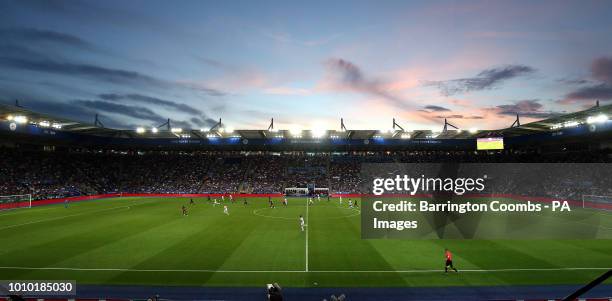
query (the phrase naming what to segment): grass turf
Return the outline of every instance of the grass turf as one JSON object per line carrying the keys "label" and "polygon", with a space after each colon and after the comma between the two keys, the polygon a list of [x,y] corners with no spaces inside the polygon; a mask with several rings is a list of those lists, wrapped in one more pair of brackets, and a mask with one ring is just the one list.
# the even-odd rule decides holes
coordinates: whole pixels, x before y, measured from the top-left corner
{"label": "grass turf", "polygon": [[[612,240],[361,240],[359,212],[333,198],[329,203],[324,199],[307,208],[305,198],[289,198],[289,207],[283,207],[277,199],[275,209],[268,208],[267,199],[250,198],[246,207],[239,198],[235,204],[228,203],[230,216],[223,214],[222,206],[214,206],[203,199],[194,199],[197,205],[189,206],[187,198],[116,198],[74,203],[65,209],[63,204],[0,212],[0,279],[61,279],[93,284],[191,285],[218,286],[258,286],[275,281],[287,286],[323,286],[327,287],[356,286],[372,287],[553,284],[579,284],[588,282],[612,266]],[[445,246],[454,251],[454,263],[460,270],[459,274],[443,274],[443,250]],[[299,214],[307,215],[308,233],[299,231]],[[189,216],[180,215],[181,204],[189,207]],[[612,218],[609,212],[597,212],[608,220]],[[555,218],[550,223],[563,223]]]}

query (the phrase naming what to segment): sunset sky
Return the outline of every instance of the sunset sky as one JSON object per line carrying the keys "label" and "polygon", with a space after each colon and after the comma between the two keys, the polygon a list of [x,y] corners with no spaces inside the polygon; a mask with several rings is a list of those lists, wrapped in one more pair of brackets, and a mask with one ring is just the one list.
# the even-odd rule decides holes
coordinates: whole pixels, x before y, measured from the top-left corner
{"label": "sunset sky", "polygon": [[122,128],[158,125],[170,117],[180,127],[207,128],[220,118],[232,128],[265,128],[273,116],[277,128],[297,127],[338,129],[341,116],[349,129],[388,129],[394,116],[405,129],[441,129],[444,117],[461,128],[495,129],[510,126],[518,111],[524,123],[592,106],[597,98],[607,104],[612,98],[612,1],[186,1],[2,1],[0,5],[0,103],[10,104],[17,98],[22,105],[33,110],[88,122],[99,112],[105,125]]}

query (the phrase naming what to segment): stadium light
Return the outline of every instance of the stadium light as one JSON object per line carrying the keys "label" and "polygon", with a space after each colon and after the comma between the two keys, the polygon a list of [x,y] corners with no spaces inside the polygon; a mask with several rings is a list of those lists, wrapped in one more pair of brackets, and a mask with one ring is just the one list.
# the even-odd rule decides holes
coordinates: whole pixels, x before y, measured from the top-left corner
{"label": "stadium light", "polygon": [[326,135],[327,131],[323,129],[317,128],[316,129],[312,129],[311,132],[312,138],[316,138],[317,139],[322,138]]}
{"label": "stadium light", "polygon": [[145,133],[145,128],[143,127],[137,127],[136,129],[136,133],[141,134]]}
{"label": "stadium light", "polygon": [[588,124],[597,123],[603,123],[607,121],[608,120],[608,116],[604,114],[600,114],[596,116],[591,116],[586,119],[586,121]]}
{"label": "stadium light", "polygon": [[22,124],[27,123],[28,121],[27,117],[20,115],[18,116],[16,116],[12,119],[16,122]]}
{"label": "stadium light", "polygon": [[292,127],[289,131],[291,135],[292,136],[296,138],[301,138],[302,134],[302,129],[301,129],[298,127]]}
{"label": "stadium light", "polygon": [[173,133],[180,133],[182,132],[182,128],[172,128],[171,131]]}
{"label": "stadium light", "polygon": [[225,130],[226,133],[230,134],[234,132],[234,129],[231,127],[226,127]]}
{"label": "stadium light", "polygon": [[478,129],[476,128],[470,128],[469,131],[470,133],[474,134],[478,132]]}
{"label": "stadium light", "polygon": [[8,121],[12,121],[14,118],[14,116],[12,115],[8,115],[7,118]]}
{"label": "stadium light", "polygon": [[41,121],[37,124],[41,127],[48,127],[50,126],[50,122],[48,121],[43,121],[45,120]]}
{"label": "stadium light", "polygon": [[402,138],[400,139],[410,139],[411,137],[411,135],[407,133],[402,133],[400,137]]}
{"label": "stadium light", "polygon": [[151,129],[152,134],[153,133],[157,133],[158,132],[158,128],[154,127]]}
{"label": "stadium light", "polygon": [[51,127],[55,129],[60,129],[62,128],[62,124],[58,123],[52,123]]}
{"label": "stadium light", "polygon": [[579,125],[580,123],[576,121],[568,121],[563,123],[563,127],[574,127]]}

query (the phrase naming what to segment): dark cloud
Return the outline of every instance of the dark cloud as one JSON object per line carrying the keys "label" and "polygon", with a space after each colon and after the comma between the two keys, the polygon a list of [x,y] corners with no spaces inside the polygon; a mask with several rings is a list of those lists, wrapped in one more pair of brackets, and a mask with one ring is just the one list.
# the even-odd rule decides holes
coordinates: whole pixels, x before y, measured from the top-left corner
{"label": "dark cloud", "polygon": [[71,100],[70,104],[87,108],[93,110],[97,112],[103,112],[121,115],[128,117],[133,118],[149,121],[157,123],[161,123],[165,122],[167,118],[160,115],[147,108],[139,106],[133,106],[120,104],[109,102],[94,100]]}
{"label": "dark cloud", "polygon": [[[150,123],[145,125],[157,125],[166,122],[167,118],[156,113],[150,109],[145,107],[120,104],[96,100],[89,100],[79,99],[66,102],[60,101],[51,101],[46,97],[24,93],[12,94],[9,99],[0,99],[3,103],[10,104],[14,103],[13,97],[19,99],[22,106],[33,111],[47,114],[51,116],[92,124],[93,124],[95,114],[98,114],[105,127],[114,128],[132,129],[138,126],[143,126],[142,121]],[[183,120],[171,120],[172,125],[184,128],[200,128],[214,125],[217,122],[209,118],[199,116],[191,118],[187,121]],[[37,99],[45,99],[45,101],[41,101]]]}
{"label": "dark cloud", "polygon": [[[93,124],[95,114],[100,112],[99,117],[107,127],[120,128],[125,128],[130,125],[126,123],[111,117],[90,107],[77,105],[71,105],[64,102],[54,101],[50,101],[48,97],[31,95],[32,94],[12,94],[11,99],[14,98],[19,99],[20,105],[28,109],[55,117],[62,118],[90,124]],[[2,103],[13,104],[15,100],[3,100]],[[45,99],[44,101],[40,101],[39,99]]]}
{"label": "dark cloud", "polygon": [[53,58],[46,52],[38,52],[22,45],[0,44],[0,67],[5,67],[20,70],[26,70],[82,78],[86,78],[98,81],[132,86],[137,85],[163,89],[172,88],[185,89],[198,92],[202,92],[209,96],[221,97],[226,93],[200,85],[168,81],[135,71],[123,69],[105,67],[92,64],[73,62],[57,57]]}
{"label": "dark cloud", "polygon": [[440,112],[447,111],[452,111],[449,109],[444,107],[433,105],[428,105],[424,107],[425,110],[430,111]]}
{"label": "dark cloud", "polygon": [[434,117],[438,118],[455,119],[484,119],[484,117],[480,116],[476,116],[474,115],[470,116],[466,116],[459,114],[454,114],[452,115],[439,115]]}
{"label": "dark cloud", "polygon": [[535,69],[531,67],[523,65],[507,65],[507,66],[488,69],[481,72],[474,77],[456,79],[445,81],[431,81],[425,82],[425,85],[430,86],[436,86],[444,96],[448,96],[460,93],[484,90],[488,90],[496,87],[504,81],[514,78],[534,73]]}
{"label": "dark cloud", "polygon": [[7,42],[23,42],[28,43],[49,42],[79,48],[91,50],[96,49],[93,45],[86,41],[76,36],[64,33],[54,31],[31,28],[19,27],[21,28],[12,28],[0,29],[0,38]]}
{"label": "dark cloud", "polygon": [[107,68],[94,65],[64,62],[58,62],[53,60],[43,59],[39,60],[18,58],[0,57],[0,66],[3,66],[17,69],[72,76],[86,77],[91,79],[118,84],[141,84],[152,86],[168,86],[168,83],[147,75],[142,74],[138,72],[120,69]]}
{"label": "dark cloud", "polygon": [[154,97],[138,94],[100,94],[99,97],[104,100],[116,102],[116,101],[127,100],[133,101],[149,105],[153,105],[163,107],[174,109],[174,110],[195,116],[190,118],[188,122],[182,122],[180,127],[187,127],[187,128],[195,126],[200,128],[215,125],[216,121],[206,116],[203,111],[187,104],[179,103]]}
{"label": "dark cloud", "polygon": [[217,122],[217,121],[213,119],[209,118],[198,117],[194,117],[190,119],[191,124],[201,128],[204,127],[211,127],[218,123]]}
{"label": "dark cloud", "polygon": [[585,87],[580,88],[566,95],[566,99],[571,100],[591,101],[596,100],[612,100],[612,85],[603,83],[605,84],[601,84]]}
{"label": "dark cloud", "polygon": [[503,115],[514,116],[518,114],[523,117],[536,118],[548,118],[557,116],[561,114],[560,112],[544,111],[542,110],[543,106],[537,99],[529,99],[527,100],[522,100],[515,102],[511,104],[501,105],[496,106],[493,110],[499,115]]}
{"label": "dark cloud", "polygon": [[579,101],[585,101],[604,100],[602,101],[612,100],[612,58],[608,57],[602,57],[594,60],[591,65],[591,72],[592,78],[598,81],[599,83],[588,86],[581,87],[567,94],[564,99],[558,102],[565,103]]}
{"label": "dark cloud", "polygon": [[181,87],[196,91],[203,92],[207,95],[212,96],[219,97],[227,95],[225,92],[215,89],[202,86],[202,85],[190,83],[177,83],[177,85],[181,86]]}
{"label": "dark cloud", "polygon": [[41,59],[51,59],[52,56],[46,52],[38,52],[31,49],[27,47],[21,45],[0,43],[0,54],[2,55],[0,58],[22,58],[26,59],[28,58],[35,57]]}
{"label": "dark cloud", "polygon": [[171,101],[149,96],[138,94],[100,94],[99,97],[104,100],[113,101],[126,100],[130,100],[141,103],[155,105],[163,107],[169,108],[192,115],[201,115],[204,113],[202,111],[194,107],[182,103],[178,103]]}
{"label": "dark cloud", "polygon": [[404,100],[388,91],[384,86],[385,82],[379,79],[367,78],[358,66],[347,60],[334,58],[327,60],[326,65],[332,78],[332,85],[345,89],[351,90],[355,92],[381,97],[400,107],[405,107],[409,104]]}
{"label": "dark cloud", "polygon": [[612,85],[612,58],[608,57],[603,57],[594,60],[591,66],[591,70],[593,78],[602,82]]}
{"label": "dark cloud", "polygon": [[570,85],[582,85],[590,83],[590,81],[586,79],[577,79],[561,78],[563,79],[558,79],[557,82]]}
{"label": "dark cloud", "polygon": [[104,5],[104,1],[77,1],[55,0],[3,0],[2,5],[12,10],[24,10],[28,12],[35,11],[42,12],[45,16],[54,15],[56,17],[74,21],[78,24],[97,25],[108,27],[113,27],[123,31],[127,29],[136,29],[145,30],[157,34],[161,34],[171,39],[176,40],[180,38],[193,40],[202,38],[200,31],[186,32],[185,29],[172,22],[165,22],[160,18],[144,14],[143,10],[131,11],[112,5]]}

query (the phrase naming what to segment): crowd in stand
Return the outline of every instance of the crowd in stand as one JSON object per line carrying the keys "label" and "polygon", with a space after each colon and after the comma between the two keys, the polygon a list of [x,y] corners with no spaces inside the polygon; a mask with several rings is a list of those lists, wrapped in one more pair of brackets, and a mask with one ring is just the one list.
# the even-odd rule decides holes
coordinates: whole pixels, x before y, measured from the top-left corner
{"label": "crowd in stand", "polygon": [[[305,187],[313,184],[317,187],[328,187],[332,193],[359,193],[361,163],[394,162],[398,163],[431,162],[607,162],[612,161],[609,152],[579,152],[558,154],[518,153],[506,152],[490,153],[431,151],[379,153],[363,152],[337,154],[323,153],[319,154],[241,153],[225,153],[139,154],[135,153],[123,154],[87,152],[47,152],[0,148],[0,195],[32,194],[34,199],[41,199],[115,192],[134,193],[282,193],[287,187]],[[543,180],[533,188],[538,193],[576,198],[580,194],[612,195],[610,178],[598,178],[596,183],[589,179],[588,169],[579,172],[569,173],[564,180],[571,183],[559,187],[558,181]],[[496,191],[512,190],[523,184],[510,182]]]}

